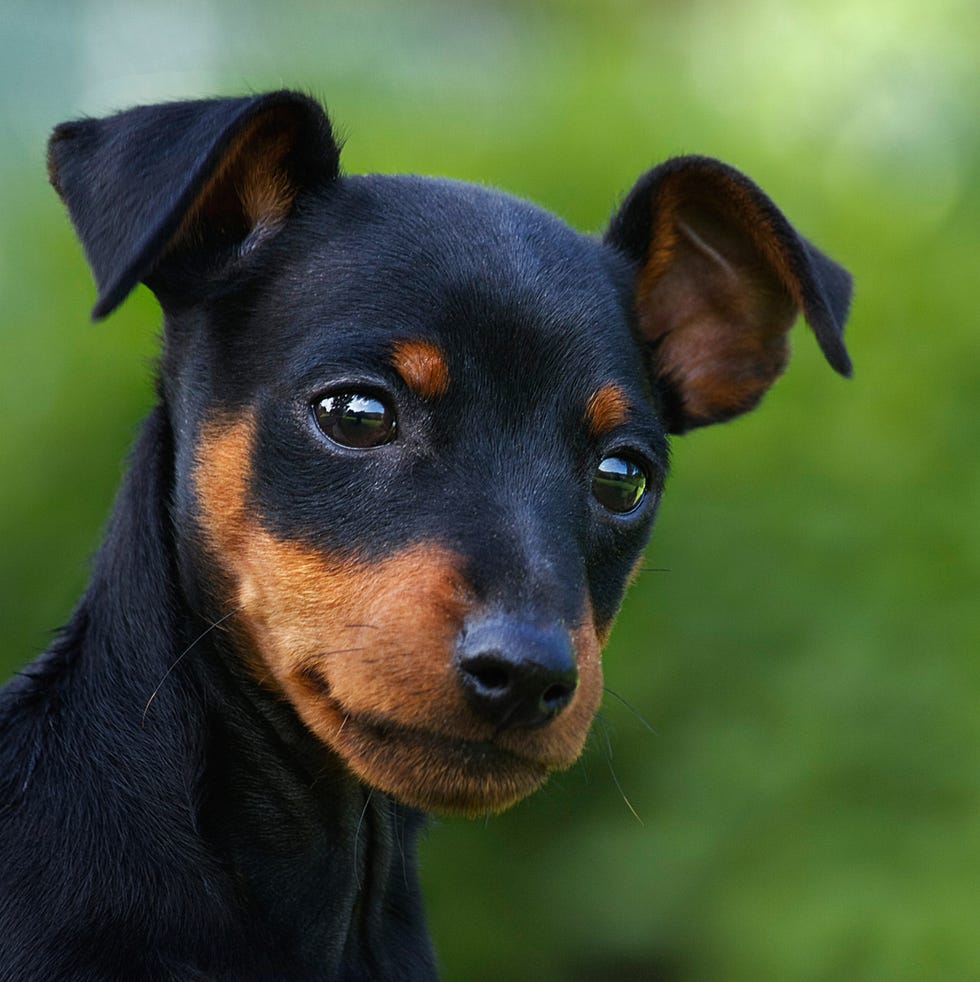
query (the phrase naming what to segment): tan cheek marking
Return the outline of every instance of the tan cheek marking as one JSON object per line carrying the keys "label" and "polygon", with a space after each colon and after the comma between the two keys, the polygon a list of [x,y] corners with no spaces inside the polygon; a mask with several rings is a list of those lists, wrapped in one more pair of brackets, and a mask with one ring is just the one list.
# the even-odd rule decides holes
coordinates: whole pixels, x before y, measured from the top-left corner
{"label": "tan cheek marking", "polygon": [[629,401],[621,387],[613,383],[609,383],[596,390],[589,398],[586,405],[586,418],[591,434],[596,437],[600,437],[626,422],[629,415]]}
{"label": "tan cheek marking", "polygon": [[232,630],[241,656],[255,676],[290,701],[304,722],[365,781],[420,807],[455,810],[499,808],[532,791],[548,774],[541,762],[519,763],[494,769],[491,762],[462,774],[431,750],[369,733],[369,722],[382,720],[414,731],[443,733],[455,741],[491,739],[493,730],[470,713],[452,671],[452,653],[466,611],[471,604],[454,555],[435,546],[414,546],[371,566],[324,555],[306,546],[273,538],[251,517],[247,495],[253,426],[248,419],[226,424],[216,420],[201,433],[195,477],[204,545],[220,572],[219,609],[236,610]]}
{"label": "tan cheek marking", "polygon": [[196,481],[206,545],[225,573],[226,605],[239,611],[236,619],[260,670],[291,696],[306,693],[312,681],[326,683],[334,699],[353,711],[376,714],[396,713],[404,723],[419,723],[419,717],[438,717],[454,694],[446,683],[446,668],[464,613],[466,591],[453,554],[436,546],[416,545],[372,565],[326,555],[308,546],[275,538],[262,528],[247,511],[247,478],[252,439],[251,422],[239,422],[227,427],[211,426],[201,439]]}
{"label": "tan cheek marking", "polygon": [[444,395],[448,390],[450,380],[448,368],[444,356],[438,347],[430,342],[415,340],[402,340],[393,345],[392,363],[408,386],[421,398],[430,399]]}
{"label": "tan cheek marking", "polygon": [[212,424],[202,433],[196,479],[205,544],[223,571],[224,606],[238,609],[234,629],[248,665],[257,677],[290,701],[306,725],[342,758],[360,779],[413,805],[435,811],[477,813],[501,810],[537,788],[552,770],[570,766],[580,754],[602,693],[600,646],[590,605],[572,636],[579,669],[579,685],[570,706],[548,727],[497,734],[469,710],[456,679],[451,657],[465,616],[475,605],[459,570],[458,558],[444,548],[425,544],[411,546],[381,561],[368,565],[325,555],[304,545],[275,539],[251,518],[246,500],[253,425],[248,419],[228,425]]}
{"label": "tan cheek marking", "polygon": [[236,556],[243,548],[250,529],[246,511],[247,486],[253,437],[253,423],[250,417],[227,423],[219,419],[206,424],[199,435],[194,474],[202,533],[213,556],[219,558]]}

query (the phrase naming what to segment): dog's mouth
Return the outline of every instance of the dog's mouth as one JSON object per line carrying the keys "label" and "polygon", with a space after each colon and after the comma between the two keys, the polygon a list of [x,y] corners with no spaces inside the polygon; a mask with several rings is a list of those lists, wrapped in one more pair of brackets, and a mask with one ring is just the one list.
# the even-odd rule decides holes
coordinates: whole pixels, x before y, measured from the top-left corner
{"label": "dog's mouth", "polygon": [[352,772],[367,784],[392,795],[406,804],[431,812],[476,815],[503,810],[537,789],[562,762],[517,752],[496,739],[475,739],[415,727],[379,714],[350,712],[329,696],[323,696],[316,720],[306,720],[316,734],[343,759]]}

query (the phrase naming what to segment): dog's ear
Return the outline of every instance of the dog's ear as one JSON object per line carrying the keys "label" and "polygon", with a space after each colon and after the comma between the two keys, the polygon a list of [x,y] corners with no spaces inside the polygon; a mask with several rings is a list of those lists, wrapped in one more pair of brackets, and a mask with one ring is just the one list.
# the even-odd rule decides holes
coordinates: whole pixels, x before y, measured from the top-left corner
{"label": "dog's ear", "polygon": [[247,252],[282,225],[298,192],[307,187],[334,179],[338,172],[339,150],[326,115],[317,103],[300,93],[285,91],[250,97],[179,102],[135,108],[107,118],[64,123],[55,128],[48,147],[49,177],[66,205],[94,273],[99,293],[92,317],[103,317],[117,306],[140,280],[147,280],[158,293],[172,291],[194,266],[213,270]]}
{"label": "dog's ear", "polygon": [[800,311],[812,328],[827,360],[841,375],[850,376],[851,364],[843,342],[843,327],[851,297],[851,278],[846,271],[799,236],[770,199],[744,175],[723,163],[703,157],[682,157],[668,161],[641,177],[613,218],[604,239],[636,262],[635,301],[638,329],[649,358],[648,371],[661,401],[667,426],[674,434],[730,418],[754,407],[785,366],[788,356],[787,333]]}

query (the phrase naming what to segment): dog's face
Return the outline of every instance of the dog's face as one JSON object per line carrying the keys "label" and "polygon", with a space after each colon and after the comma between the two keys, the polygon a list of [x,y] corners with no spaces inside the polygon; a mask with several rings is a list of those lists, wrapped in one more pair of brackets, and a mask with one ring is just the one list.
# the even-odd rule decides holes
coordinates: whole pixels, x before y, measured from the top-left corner
{"label": "dog's face", "polygon": [[[785,332],[803,308],[836,368],[847,368],[838,333],[848,297],[843,273],[796,235],[759,189],[723,165],[696,159],[668,164],[640,180],[601,241],[580,235],[534,206],[473,186],[405,177],[339,177],[326,118],[302,96],[276,96],[162,107],[60,129],[52,145],[52,174],[70,209],[103,289],[98,311],[104,314],[142,277],[156,290],[168,317],[162,384],[177,442],[175,503],[182,567],[206,617],[227,619],[236,656],[365,782],[420,808],[476,813],[506,807],[578,757],[601,696],[600,650],[652,525],[667,466],[667,435],[751,408],[785,364]],[[121,184],[139,216],[114,237],[92,218],[91,175],[129,153]],[[174,160],[154,177],[134,165],[164,130],[171,136]]]}
{"label": "dog's face", "polygon": [[[369,783],[426,808],[474,811],[504,807],[577,758],[601,696],[600,648],[652,522],[666,464],[665,429],[653,409],[629,320],[631,271],[623,256],[528,205],[479,188],[417,179],[348,178],[313,199],[260,258],[269,280],[237,313],[232,329],[207,329],[187,371],[206,393],[192,414],[198,429],[189,500],[220,590],[216,614],[233,608],[241,647],[257,674],[286,695],[307,725]],[[521,692],[522,658],[535,663],[537,691]]]}

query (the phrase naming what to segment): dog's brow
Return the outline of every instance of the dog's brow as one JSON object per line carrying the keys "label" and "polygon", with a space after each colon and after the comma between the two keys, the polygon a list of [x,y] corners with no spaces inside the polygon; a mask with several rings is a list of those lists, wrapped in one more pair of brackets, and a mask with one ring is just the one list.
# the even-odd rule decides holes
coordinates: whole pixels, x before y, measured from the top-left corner
{"label": "dog's brow", "polygon": [[629,415],[629,400],[621,387],[613,383],[609,383],[594,391],[586,402],[585,416],[590,432],[595,436],[601,436],[625,422]]}
{"label": "dog's brow", "polygon": [[442,351],[433,343],[421,340],[410,339],[397,342],[393,347],[391,360],[393,365],[407,385],[421,398],[430,399],[444,395],[448,389],[450,381],[449,371]]}

